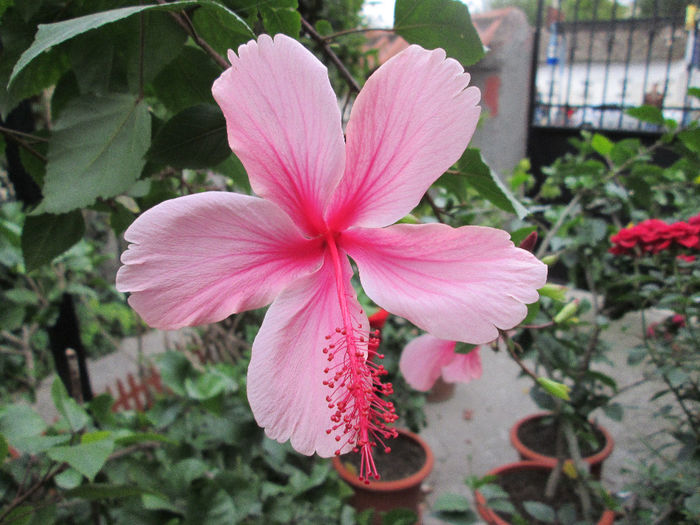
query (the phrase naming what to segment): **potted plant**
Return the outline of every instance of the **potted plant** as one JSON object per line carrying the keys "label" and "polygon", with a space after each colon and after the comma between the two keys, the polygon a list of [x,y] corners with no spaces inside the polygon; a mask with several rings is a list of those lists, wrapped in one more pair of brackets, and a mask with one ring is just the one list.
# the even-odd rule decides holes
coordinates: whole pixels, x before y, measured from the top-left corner
{"label": "potted plant", "polygon": [[[542,412],[523,417],[512,426],[509,434],[510,442],[517,451],[521,459],[538,461],[554,467],[557,463],[556,450],[556,420],[551,412]],[[614,439],[604,426],[591,423],[590,430],[594,435],[592,440],[583,441],[581,453],[582,459],[589,467],[592,475],[596,480],[601,478],[603,462],[610,456],[614,447]]]}
{"label": "potted plant", "polygon": [[420,516],[420,505],[423,500],[421,485],[433,469],[434,455],[428,444],[416,434],[407,430],[398,430],[399,436],[390,442],[390,452],[386,453],[378,447],[374,455],[374,460],[383,477],[378,480],[359,480],[360,454],[354,452],[333,458],[332,463],[341,478],[353,487],[354,495],[349,502],[359,511],[374,509],[374,523],[381,523],[381,513],[401,508],[408,508]]}
{"label": "potted plant", "polygon": [[[548,463],[537,461],[522,461],[501,466],[490,471],[486,479],[489,483],[484,483],[475,492],[476,507],[481,517],[490,525],[508,525],[512,523],[525,523],[534,524],[559,522],[564,523],[572,523],[584,517],[578,505],[578,497],[572,484],[566,482],[559,484],[554,499],[555,505],[543,498],[547,483],[553,467]],[[594,513],[586,518],[586,522],[601,525],[612,525],[615,515],[613,511],[606,509],[602,500],[598,500]],[[491,495],[487,500],[486,494]]]}

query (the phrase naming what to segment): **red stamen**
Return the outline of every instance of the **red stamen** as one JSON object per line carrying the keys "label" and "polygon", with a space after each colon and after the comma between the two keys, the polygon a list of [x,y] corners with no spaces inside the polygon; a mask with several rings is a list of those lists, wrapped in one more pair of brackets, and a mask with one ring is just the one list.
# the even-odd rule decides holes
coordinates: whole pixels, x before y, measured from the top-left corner
{"label": "red stamen", "polygon": [[344,326],[336,328],[334,333],[325,337],[333,342],[323,349],[323,353],[328,355],[328,361],[332,362],[339,357],[335,364],[324,369],[328,377],[322,383],[333,391],[326,399],[331,409],[335,408],[330,418],[333,425],[326,431],[342,444],[336,451],[337,455],[347,445],[354,445],[354,450],[359,450],[361,454],[359,478],[369,483],[369,478],[379,479],[379,474],[372,456],[372,450],[379,442],[384,449],[389,449],[383,441],[397,435],[397,430],[385,426],[398,420],[393,404],[381,397],[393,393],[392,384],[381,384],[381,376],[388,374],[383,366],[374,362],[375,358],[382,359],[376,351],[379,345],[379,332],[370,333],[359,324],[353,324],[349,311],[340,258],[333,236],[327,233],[326,240],[334,265],[339,302]]}

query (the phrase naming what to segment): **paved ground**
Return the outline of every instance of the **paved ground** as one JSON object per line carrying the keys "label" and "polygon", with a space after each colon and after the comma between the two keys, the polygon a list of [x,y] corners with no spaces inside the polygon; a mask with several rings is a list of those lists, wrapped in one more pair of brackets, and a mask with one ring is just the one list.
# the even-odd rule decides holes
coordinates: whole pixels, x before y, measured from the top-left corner
{"label": "paved ground", "polygon": [[[458,385],[452,399],[438,403],[429,403],[426,412],[429,425],[420,433],[432,447],[436,458],[435,469],[424,486],[429,492],[426,499],[428,508],[441,493],[451,492],[470,496],[463,480],[470,475],[481,476],[497,466],[518,459],[509,442],[508,433],[515,421],[538,410],[528,393],[531,383],[529,379],[518,378],[518,366],[503,352],[496,353],[484,348],[482,355],[484,372],[482,378],[467,385]],[[626,408],[623,422],[612,421],[597,413],[598,420],[610,431],[616,441],[614,452],[604,465],[603,479],[605,484],[612,492],[623,489],[625,477],[620,470],[645,448],[639,439],[659,424],[649,417],[653,408],[647,401],[657,387],[647,382],[625,392],[618,400]],[[128,372],[136,373],[139,359],[159,353],[173,345],[178,339],[178,333],[153,331],[144,336],[140,346],[135,337],[125,340],[122,349],[89,365],[93,389],[98,393],[113,385],[117,377],[124,378]],[[635,345],[637,338],[633,335],[640,325],[638,315],[628,315],[604,335],[615,346],[610,356],[615,365],[601,370],[613,376],[621,388],[641,380],[641,369],[626,366],[627,349]],[[40,413],[50,420],[56,417],[49,394],[51,382],[49,378],[39,392],[37,405]],[[425,525],[439,525],[443,523],[426,512],[424,518]]]}
{"label": "paved ground", "polygon": [[[531,380],[518,377],[519,367],[503,352],[494,353],[488,350],[481,350],[484,372],[482,378],[469,384],[457,386],[454,397],[446,402],[429,404],[427,410],[428,426],[420,433],[432,447],[436,458],[435,468],[424,487],[430,491],[426,497],[428,508],[441,493],[456,493],[471,497],[464,483],[466,476],[482,476],[495,467],[519,459],[509,440],[509,430],[517,420],[539,410],[528,394]],[[650,417],[654,407],[648,400],[659,385],[645,382],[622,393],[616,400],[625,408],[623,422],[610,421],[602,412],[594,414],[598,421],[607,428],[615,440],[615,450],[605,463],[603,471],[603,484],[613,492],[621,491],[625,483],[623,467],[631,465],[636,457],[646,449],[641,439],[657,428],[660,422]],[[631,314],[613,324],[603,337],[613,346],[609,357],[615,366],[600,366],[596,368],[612,376],[621,388],[638,382],[642,377],[640,368],[626,366],[627,350],[637,344],[640,319],[639,314]],[[425,512],[424,525],[440,525],[444,523]],[[653,317],[660,320],[661,313]]]}

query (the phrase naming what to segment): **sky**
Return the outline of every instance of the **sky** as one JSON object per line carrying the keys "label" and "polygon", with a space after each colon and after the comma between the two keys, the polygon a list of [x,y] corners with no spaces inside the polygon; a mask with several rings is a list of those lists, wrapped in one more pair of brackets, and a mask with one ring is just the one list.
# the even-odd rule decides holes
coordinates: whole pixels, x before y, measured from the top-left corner
{"label": "sky", "polygon": [[[363,11],[369,22],[371,27],[391,27],[393,23],[394,0],[365,0]],[[469,7],[470,13],[483,11],[484,0],[461,0]]]}

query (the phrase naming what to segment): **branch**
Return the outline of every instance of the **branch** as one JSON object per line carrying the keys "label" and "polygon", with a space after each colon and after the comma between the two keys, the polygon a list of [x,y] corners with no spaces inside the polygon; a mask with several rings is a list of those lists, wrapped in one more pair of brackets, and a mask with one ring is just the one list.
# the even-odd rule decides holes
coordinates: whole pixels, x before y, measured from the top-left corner
{"label": "branch", "polygon": [[324,53],[334,64],[343,78],[344,78],[352,90],[359,93],[360,89],[360,86],[339,58],[333,51],[325,38],[320,35],[309,22],[302,17],[301,22],[304,30],[321,48]]}
{"label": "branch", "polygon": [[[229,63],[215,50],[203,39],[198,35],[189,17],[183,12],[179,13],[171,12],[170,14],[178,25],[180,25],[193,40],[195,43],[212,57],[216,63],[224,69],[228,69]],[[165,0],[156,0],[159,4],[163,5],[169,3]]]}

